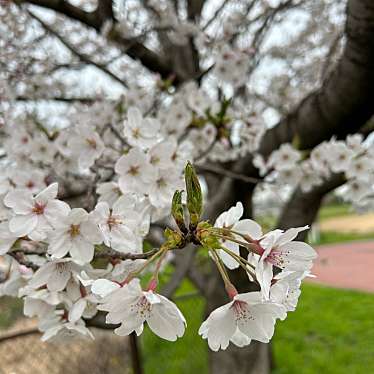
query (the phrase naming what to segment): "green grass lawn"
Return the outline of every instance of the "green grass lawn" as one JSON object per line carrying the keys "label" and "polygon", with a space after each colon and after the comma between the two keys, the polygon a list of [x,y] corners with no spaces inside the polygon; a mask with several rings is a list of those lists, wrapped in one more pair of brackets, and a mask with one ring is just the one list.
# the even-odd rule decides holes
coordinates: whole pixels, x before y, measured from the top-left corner
{"label": "green grass lawn", "polygon": [[345,233],[329,231],[324,231],[320,233],[319,241],[310,244],[313,246],[325,244],[341,243],[355,241],[374,239],[374,233]]}
{"label": "green grass lawn", "polygon": [[351,214],[354,214],[354,210],[352,209],[351,205],[341,203],[343,204],[331,204],[322,206],[319,212],[318,216],[319,220],[322,220],[339,216],[343,216]]}
{"label": "green grass lawn", "polygon": [[290,313],[286,321],[278,323],[274,340],[274,352],[276,367],[275,374],[314,374],[318,373],[339,374],[348,373],[353,374],[374,373],[374,295],[352,291],[338,290],[330,288],[312,285],[304,285],[303,290],[297,312]]}
{"label": "green grass lawn", "polygon": [[0,297],[0,330],[8,327],[15,322],[15,321],[23,316],[23,303],[21,299],[5,296],[7,297]]}
{"label": "green grass lawn", "polygon": [[[374,372],[374,295],[351,291],[340,290],[308,284],[303,286],[303,290],[297,311],[290,314],[285,321],[277,323],[275,335],[273,341],[274,358],[276,367],[273,374],[314,374],[318,373],[339,374],[347,373],[354,374],[370,373]],[[203,302],[199,297],[178,302],[188,322],[188,328],[184,337],[175,343],[164,342],[156,337],[147,328],[142,338],[142,346],[146,373],[151,374],[198,373],[202,374],[207,373],[207,344],[197,336],[197,331],[200,324],[203,312]]]}
{"label": "green grass lawn", "polygon": [[[202,374],[208,372],[208,365],[207,361],[208,349],[206,343],[198,335],[198,330],[203,319],[204,307],[204,300],[200,297],[199,296],[177,299],[176,302],[187,320],[187,328],[183,337],[174,342],[170,342],[160,339],[151,332],[147,327],[141,338],[142,357],[144,358],[145,374],[153,374],[198,373]],[[193,288],[188,282],[184,282],[176,296],[192,292]]]}

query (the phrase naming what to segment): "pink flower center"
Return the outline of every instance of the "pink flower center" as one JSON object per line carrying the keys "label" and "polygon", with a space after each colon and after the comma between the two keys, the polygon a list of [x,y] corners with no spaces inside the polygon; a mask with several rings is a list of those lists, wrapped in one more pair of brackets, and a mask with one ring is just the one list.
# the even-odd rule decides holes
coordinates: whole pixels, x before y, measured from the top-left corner
{"label": "pink flower center", "polygon": [[36,214],[37,215],[41,215],[43,214],[45,209],[45,205],[40,203],[35,202],[33,207],[32,212]]}
{"label": "pink flower center", "polygon": [[131,310],[135,312],[143,318],[146,319],[150,317],[152,306],[150,302],[149,302],[145,296],[141,296],[137,301],[136,303],[131,305],[130,308]]}
{"label": "pink flower center", "polygon": [[277,249],[272,249],[272,250],[266,258],[265,261],[271,264],[280,268],[284,268],[289,261],[287,261],[286,254],[287,256],[287,252],[282,252],[275,250]]}
{"label": "pink flower center", "polygon": [[238,300],[235,300],[232,306],[230,307],[234,310],[236,321],[240,321],[254,319],[254,318],[250,312],[248,306],[248,304],[246,302]]}
{"label": "pink flower center", "polygon": [[107,225],[108,225],[110,230],[112,230],[113,227],[117,225],[119,225],[123,223],[121,219],[119,217],[112,215],[110,215],[107,221]]}
{"label": "pink flower center", "polygon": [[27,188],[32,189],[34,186],[35,188],[35,186],[34,182],[30,180],[30,181],[27,182],[26,185]]}
{"label": "pink flower center", "polygon": [[134,166],[136,165],[132,166],[131,166],[128,171],[127,173],[133,176],[135,176],[139,174],[139,166]]}

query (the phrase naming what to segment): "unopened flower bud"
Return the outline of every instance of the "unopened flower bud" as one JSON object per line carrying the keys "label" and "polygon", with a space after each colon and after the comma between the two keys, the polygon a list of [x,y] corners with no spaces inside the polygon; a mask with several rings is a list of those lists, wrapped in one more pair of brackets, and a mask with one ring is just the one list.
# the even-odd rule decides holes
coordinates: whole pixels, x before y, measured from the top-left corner
{"label": "unopened flower bud", "polygon": [[183,233],[186,233],[187,231],[184,220],[184,212],[182,202],[182,191],[175,191],[172,201],[171,213],[177,225]]}
{"label": "unopened flower bud", "polygon": [[195,228],[199,222],[202,213],[203,203],[202,193],[199,181],[195,171],[192,165],[188,162],[185,169],[185,180],[187,192],[187,206],[190,216],[190,227]]}
{"label": "unopened flower bud", "polygon": [[164,232],[164,235],[166,239],[166,242],[162,245],[168,249],[179,248],[183,246],[184,239],[182,235],[178,232],[170,229],[171,228],[166,228]]}

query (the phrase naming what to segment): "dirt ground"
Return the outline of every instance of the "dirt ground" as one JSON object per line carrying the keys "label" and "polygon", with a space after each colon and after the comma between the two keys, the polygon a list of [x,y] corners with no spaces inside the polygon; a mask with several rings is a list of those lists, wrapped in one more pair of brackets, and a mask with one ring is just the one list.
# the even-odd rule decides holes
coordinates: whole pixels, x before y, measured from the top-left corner
{"label": "dirt ground", "polygon": [[353,233],[351,232],[360,233],[365,233],[374,232],[374,212],[369,214],[355,215],[350,215],[330,218],[323,221],[319,223],[319,227],[321,231],[330,231],[346,233]]}
{"label": "dirt ground", "polygon": [[[111,332],[93,329],[92,331],[96,337],[95,341],[83,339],[72,340],[60,343],[43,343],[40,339],[40,334],[35,334],[11,339],[0,343],[0,374],[120,374],[127,374],[131,373],[131,364],[127,338],[123,337],[118,337]],[[2,330],[0,333],[18,332],[36,326],[36,321],[24,318],[19,320],[10,328],[6,331]]]}

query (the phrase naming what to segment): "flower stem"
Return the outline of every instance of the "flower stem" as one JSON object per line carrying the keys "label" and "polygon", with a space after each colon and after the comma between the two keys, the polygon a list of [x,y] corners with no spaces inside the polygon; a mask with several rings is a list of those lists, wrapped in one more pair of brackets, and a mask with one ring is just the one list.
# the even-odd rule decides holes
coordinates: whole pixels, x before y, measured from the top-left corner
{"label": "flower stem", "polygon": [[227,248],[223,246],[220,248],[236,260],[243,269],[250,274],[252,278],[256,280],[256,276],[254,272],[250,269],[248,269],[248,266],[254,270],[255,270],[255,266],[240,256],[233,252]]}
{"label": "flower stem", "polygon": [[218,255],[217,256],[216,250],[212,249],[211,251],[213,258],[213,259],[217,267],[224,282],[226,289],[234,287],[231,282],[224,266],[222,263],[222,261]]}
{"label": "flower stem", "polygon": [[164,251],[164,249],[162,246],[156,253],[146,260],[146,262],[137,270],[133,272],[131,272],[123,282],[121,282],[122,285],[128,283],[139,274]]}

